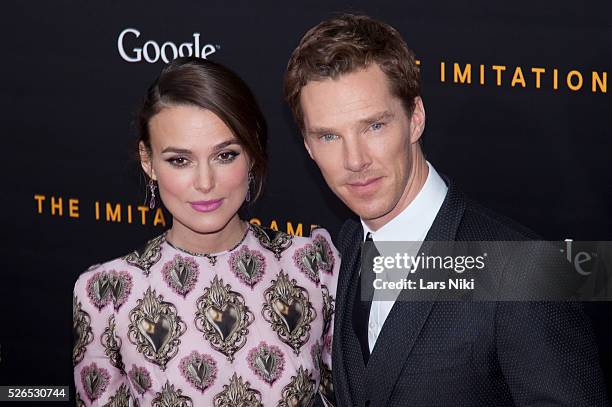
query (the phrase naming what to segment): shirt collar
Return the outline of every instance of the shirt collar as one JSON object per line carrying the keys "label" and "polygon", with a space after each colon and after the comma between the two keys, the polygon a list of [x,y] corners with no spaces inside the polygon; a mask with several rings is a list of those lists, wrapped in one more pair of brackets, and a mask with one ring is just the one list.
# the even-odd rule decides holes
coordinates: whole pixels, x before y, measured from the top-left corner
{"label": "shirt collar", "polygon": [[364,232],[364,240],[368,233],[372,233],[372,237],[374,241],[420,241],[424,240],[445,198],[448,188],[444,181],[428,161],[428,173],[427,178],[422,188],[410,204],[399,214],[384,225],[377,232],[372,232],[362,220],[361,221]]}

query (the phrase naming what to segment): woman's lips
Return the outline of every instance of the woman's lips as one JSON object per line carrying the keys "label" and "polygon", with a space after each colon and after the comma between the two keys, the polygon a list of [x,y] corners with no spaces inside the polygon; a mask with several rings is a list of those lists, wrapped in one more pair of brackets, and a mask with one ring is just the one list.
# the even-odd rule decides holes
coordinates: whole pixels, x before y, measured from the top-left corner
{"label": "woman's lips", "polygon": [[199,201],[190,202],[190,204],[194,210],[198,211],[199,212],[208,212],[213,211],[220,207],[222,203],[223,199],[219,199],[215,200]]}

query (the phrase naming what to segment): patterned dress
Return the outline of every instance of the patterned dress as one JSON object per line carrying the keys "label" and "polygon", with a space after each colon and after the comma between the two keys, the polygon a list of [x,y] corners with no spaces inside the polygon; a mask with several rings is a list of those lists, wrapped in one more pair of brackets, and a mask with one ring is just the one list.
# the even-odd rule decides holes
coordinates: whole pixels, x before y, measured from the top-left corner
{"label": "patterned dress", "polygon": [[296,237],[250,225],[243,239],[233,249],[213,255],[192,253],[172,246],[162,235],[152,240],[142,249],[126,256],[91,268],[81,275],[75,285],[73,309],[75,339],[73,358],[77,406],[139,406],[170,407],[209,406],[310,406],[318,390],[324,399],[333,400],[331,381],[331,346],[336,283],[339,267],[339,257],[325,229],[315,229],[310,238]]}

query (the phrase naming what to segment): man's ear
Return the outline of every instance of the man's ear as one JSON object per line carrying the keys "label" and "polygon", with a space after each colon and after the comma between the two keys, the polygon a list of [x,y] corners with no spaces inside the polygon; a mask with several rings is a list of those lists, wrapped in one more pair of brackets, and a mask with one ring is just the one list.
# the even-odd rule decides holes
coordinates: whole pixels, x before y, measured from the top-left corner
{"label": "man's ear", "polygon": [[308,144],[308,142],[305,136],[303,134],[303,139],[304,145],[310,157],[310,158],[314,160],[310,147]]}
{"label": "man's ear", "polygon": [[421,97],[416,96],[415,99],[414,109],[411,117],[410,130],[410,143],[417,143],[421,137],[423,133],[425,126],[426,116],[423,104]]}
{"label": "man's ear", "polygon": [[156,180],[156,176],[152,166],[151,156],[151,152],[145,145],[142,141],[139,144],[139,153],[141,166],[144,171],[151,179]]}

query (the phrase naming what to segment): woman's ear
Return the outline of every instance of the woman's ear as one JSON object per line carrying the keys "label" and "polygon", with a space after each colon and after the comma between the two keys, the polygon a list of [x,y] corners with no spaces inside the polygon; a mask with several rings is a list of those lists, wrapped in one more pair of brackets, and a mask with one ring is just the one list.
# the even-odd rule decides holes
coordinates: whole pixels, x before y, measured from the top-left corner
{"label": "woman's ear", "polygon": [[156,176],[152,166],[152,161],[151,152],[149,148],[141,141],[139,144],[139,150],[140,160],[141,166],[144,171],[151,179],[156,180]]}

